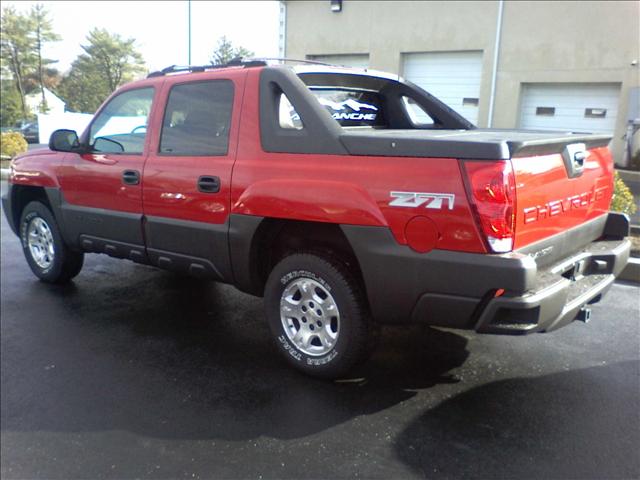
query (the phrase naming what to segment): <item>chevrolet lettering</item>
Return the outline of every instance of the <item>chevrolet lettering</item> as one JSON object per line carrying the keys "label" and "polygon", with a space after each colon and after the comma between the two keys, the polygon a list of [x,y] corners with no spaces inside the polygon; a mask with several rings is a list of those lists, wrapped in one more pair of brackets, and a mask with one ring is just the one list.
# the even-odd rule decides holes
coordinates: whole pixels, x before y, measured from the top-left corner
{"label": "chevrolet lettering", "polygon": [[584,208],[597,201],[603,198],[609,187],[600,187],[589,192],[585,192],[581,194],[571,196],[561,200],[557,200],[549,202],[541,206],[530,207],[523,209],[524,223],[527,224],[569,212],[570,210]]}

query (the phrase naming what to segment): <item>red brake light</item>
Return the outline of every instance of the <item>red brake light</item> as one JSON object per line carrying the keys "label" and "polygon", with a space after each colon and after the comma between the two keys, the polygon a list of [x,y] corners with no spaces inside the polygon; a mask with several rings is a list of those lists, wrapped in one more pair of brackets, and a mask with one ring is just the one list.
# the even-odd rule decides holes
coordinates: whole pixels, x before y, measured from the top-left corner
{"label": "red brake light", "polygon": [[481,230],[484,235],[491,250],[497,253],[512,251],[515,234],[515,218],[516,204],[514,172],[510,161],[464,161],[467,183],[467,193]]}

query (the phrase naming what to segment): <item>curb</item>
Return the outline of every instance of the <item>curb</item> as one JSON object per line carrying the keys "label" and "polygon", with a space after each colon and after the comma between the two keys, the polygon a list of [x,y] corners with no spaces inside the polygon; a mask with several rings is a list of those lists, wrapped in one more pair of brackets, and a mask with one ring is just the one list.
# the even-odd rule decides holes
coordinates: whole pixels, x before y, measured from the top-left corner
{"label": "curb", "polygon": [[629,259],[628,263],[624,269],[619,275],[618,279],[640,284],[640,258],[633,257]]}

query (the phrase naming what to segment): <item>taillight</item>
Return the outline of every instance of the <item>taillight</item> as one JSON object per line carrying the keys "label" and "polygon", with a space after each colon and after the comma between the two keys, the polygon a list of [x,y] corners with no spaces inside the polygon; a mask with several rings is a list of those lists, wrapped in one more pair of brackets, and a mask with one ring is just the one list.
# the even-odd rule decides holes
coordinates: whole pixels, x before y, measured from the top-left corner
{"label": "taillight", "polygon": [[469,200],[476,215],[479,226],[491,250],[497,253],[507,252],[513,249],[515,233],[515,218],[516,204],[514,172],[510,161],[464,161],[463,163],[466,174],[466,183]]}

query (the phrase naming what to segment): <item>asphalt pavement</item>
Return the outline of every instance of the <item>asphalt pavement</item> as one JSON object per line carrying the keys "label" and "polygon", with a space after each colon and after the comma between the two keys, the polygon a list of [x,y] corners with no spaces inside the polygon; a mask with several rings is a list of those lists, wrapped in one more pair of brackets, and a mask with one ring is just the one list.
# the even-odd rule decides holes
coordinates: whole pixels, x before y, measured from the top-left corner
{"label": "asphalt pavement", "polygon": [[627,479],[640,477],[640,288],[627,284],[616,284],[602,303],[594,307],[591,324],[575,323],[556,332],[525,337],[482,336],[467,332],[438,330],[419,326],[384,329],[378,350],[370,361],[345,382],[324,382],[305,377],[289,368],[277,355],[263,317],[261,299],[242,294],[229,286],[191,279],[101,255],[88,255],[82,273],[68,286],[50,286],[37,281],[26,266],[18,239],[11,233],[2,214],[1,230],[0,405],[1,412],[0,473],[3,478],[426,478],[570,478]]}

